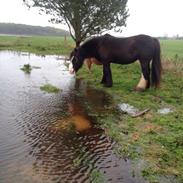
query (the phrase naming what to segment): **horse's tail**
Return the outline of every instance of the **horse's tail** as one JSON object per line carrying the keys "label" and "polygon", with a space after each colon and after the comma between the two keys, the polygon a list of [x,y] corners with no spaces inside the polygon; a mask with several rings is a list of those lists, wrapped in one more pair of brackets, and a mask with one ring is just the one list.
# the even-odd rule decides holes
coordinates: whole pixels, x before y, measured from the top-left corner
{"label": "horse's tail", "polygon": [[152,61],[151,79],[151,85],[155,87],[158,87],[160,85],[161,77],[162,68],[161,59],[161,55],[160,57],[161,52],[160,45],[159,41],[155,38],[154,37],[154,41],[155,49]]}

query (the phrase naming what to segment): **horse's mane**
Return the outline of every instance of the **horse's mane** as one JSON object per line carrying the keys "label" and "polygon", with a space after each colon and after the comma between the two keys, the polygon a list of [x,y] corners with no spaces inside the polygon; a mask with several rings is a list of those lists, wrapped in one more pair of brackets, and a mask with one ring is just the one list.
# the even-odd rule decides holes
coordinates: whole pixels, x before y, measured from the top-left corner
{"label": "horse's mane", "polygon": [[105,40],[112,38],[115,38],[109,34],[107,34],[100,36],[96,36],[89,39],[82,43],[82,44],[79,48],[80,52],[94,53],[92,54],[96,55],[98,47],[99,47],[99,44]]}

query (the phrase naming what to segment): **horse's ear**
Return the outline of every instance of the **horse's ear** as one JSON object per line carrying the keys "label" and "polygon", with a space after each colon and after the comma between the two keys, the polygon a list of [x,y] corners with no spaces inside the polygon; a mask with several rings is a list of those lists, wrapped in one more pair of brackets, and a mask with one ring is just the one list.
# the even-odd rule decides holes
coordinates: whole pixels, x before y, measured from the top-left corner
{"label": "horse's ear", "polygon": [[74,50],[74,52],[77,52],[78,51],[78,47],[75,47]]}
{"label": "horse's ear", "polygon": [[77,54],[78,49],[79,48],[75,47],[70,54],[70,60],[74,55],[75,57],[76,52]]}

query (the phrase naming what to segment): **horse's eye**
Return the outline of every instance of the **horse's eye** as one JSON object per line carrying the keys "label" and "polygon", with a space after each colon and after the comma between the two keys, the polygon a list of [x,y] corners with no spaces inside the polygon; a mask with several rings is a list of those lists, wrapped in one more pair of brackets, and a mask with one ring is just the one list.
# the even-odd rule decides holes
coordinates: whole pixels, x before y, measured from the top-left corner
{"label": "horse's eye", "polygon": [[74,62],[77,63],[78,61],[78,59],[75,55],[74,60]]}

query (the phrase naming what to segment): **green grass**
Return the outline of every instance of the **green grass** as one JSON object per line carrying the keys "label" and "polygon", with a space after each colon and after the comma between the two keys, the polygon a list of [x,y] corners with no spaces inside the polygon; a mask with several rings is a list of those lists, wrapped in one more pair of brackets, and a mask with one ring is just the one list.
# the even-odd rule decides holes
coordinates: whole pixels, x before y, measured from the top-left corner
{"label": "green grass", "polygon": [[161,44],[163,58],[164,57],[171,59],[177,59],[177,57],[183,60],[183,40],[161,40],[160,42]]}
{"label": "green grass", "polygon": [[[25,51],[38,54],[55,54],[62,55],[69,54],[75,44],[71,37],[67,37],[66,42],[64,38],[65,37],[59,37],[39,36],[0,36],[0,50],[5,50],[9,49],[10,50]],[[166,58],[172,59],[177,58],[177,56],[183,60],[183,40],[160,40],[161,45],[162,49],[162,53],[163,57],[168,57]]]}
{"label": "green grass", "polygon": [[37,54],[51,54],[64,55],[69,54],[73,47],[74,47],[74,43],[72,39],[69,37],[66,38],[66,41],[64,37],[56,37],[36,36],[29,37],[23,36],[0,36],[0,50],[13,50],[29,52]]}
{"label": "green grass", "polygon": [[50,84],[46,84],[40,87],[41,90],[46,92],[49,93],[57,93],[61,90],[60,89]]}
{"label": "green grass", "polygon": [[[127,103],[136,107],[142,110],[147,108],[151,108],[149,112],[143,116],[135,118],[133,118],[128,115],[121,114],[116,115],[116,113],[108,112],[107,114],[97,118],[98,122],[113,139],[118,142],[119,146],[116,150],[120,155],[134,159],[134,161],[141,159],[146,162],[144,168],[143,166],[142,175],[151,182],[161,182],[160,176],[168,176],[170,179],[176,177],[178,182],[183,181],[183,135],[183,101],[183,70],[179,68],[183,67],[183,63],[179,62],[179,66],[177,69],[177,62],[173,62],[169,63],[169,61],[163,60],[164,69],[162,77],[162,81],[161,88],[157,89],[152,88],[142,93],[134,92],[133,89],[140,78],[140,67],[138,63],[123,66],[119,65],[112,65],[113,80],[114,84],[112,88],[106,88],[101,85],[100,82],[102,75],[102,67],[98,66],[92,67],[92,72],[90,75],[85,66],[80,70],[77,76],[79,78],[84,78],[92,86],[101,90],[103,90],[112,95],[116,104],[121,103]],[[163,107],[170,107],[174,112],[164,115],[158,113],[157,111]],[[170,67],[166,66],[170,64]]]}

